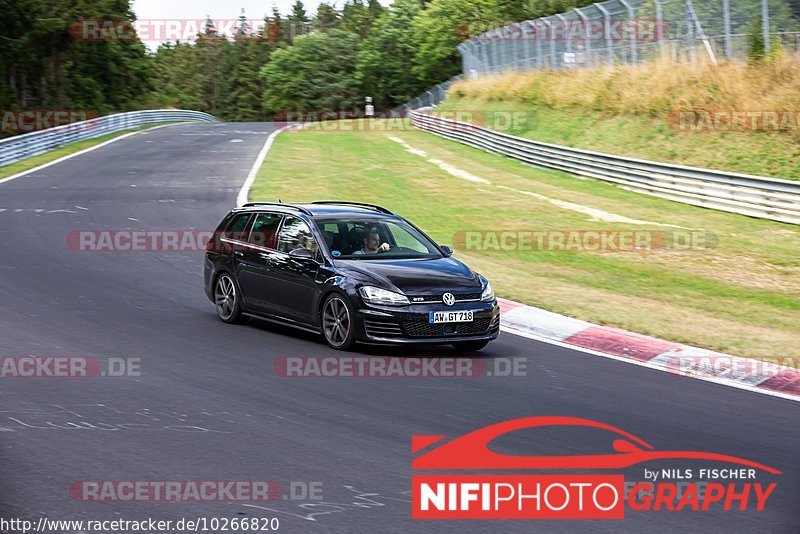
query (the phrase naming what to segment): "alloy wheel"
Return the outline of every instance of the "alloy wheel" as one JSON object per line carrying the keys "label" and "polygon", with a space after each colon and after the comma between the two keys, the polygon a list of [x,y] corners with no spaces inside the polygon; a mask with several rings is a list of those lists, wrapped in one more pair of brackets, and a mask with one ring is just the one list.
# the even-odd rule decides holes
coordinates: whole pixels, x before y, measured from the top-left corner
{"label": "alloy wheel", "polygon": [[338,297],[332,297],[327,302],[323,311],[322,321],[324,334],[327,341],[334,347],[340,347],[345,344],[350,333],[351,324],[349,311],[345,303]]}

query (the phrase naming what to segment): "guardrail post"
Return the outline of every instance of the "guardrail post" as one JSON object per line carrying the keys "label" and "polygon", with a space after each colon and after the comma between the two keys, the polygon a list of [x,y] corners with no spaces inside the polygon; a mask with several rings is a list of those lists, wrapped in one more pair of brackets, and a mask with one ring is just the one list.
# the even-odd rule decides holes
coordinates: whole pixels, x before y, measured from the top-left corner
{"label": "guardrail post", "polygon": [[604,17],[604,33],[606,42],[606,46],[608,57],[608,62],[610,66],[613,66],[614,59],[613,52],[613,44],[611,34],[611,28],[610,13],[605,7],[598,3],[592,4],[597,7],[602,13]]}
{"label": "guardrail post", "polygon": [[[591,41],[589,33],[589,19],[587,15],[579,8],[575,8],[574,11],[580,16],[584,26],[583,30],[584,36],[584,62],[586,66],[589,66],[589,58],[591,58],[592,48]],[[576,62],[577,64],[577,57]]]}
{"label": "guardrail post", "polygon": [[730,0],[723,0],[723,18],[725,38],[725,52],[726,58],[730,59],[732,58],[731,41],[731,32],[730,9]]}
{"label": "guardrail post", "polygon": [[537,67],[542,68],[544,65],[544,59],[542,51],[542,42],[543,38],[542,33],[542,24],[541,20],[536,20],[533,24],[536,29],[535,36],[536,41],[537,63]]}
{"label": "guardrail post", "polygon": [[548,37],[550,41],[550,58],[551,56],[550,65],[550,69],[556,69],[557,62],[556,61],[556,56],[555,41],[552,30],[552,23],[548,20],[542,20],[547,26]]}
{"label": "guardrail post", "polygon": [[694,34],[694,25],[691,14],[690,10],[691,0],[686,0],[686,9],[685,13],[687,29],[687,51],[690,59],[694,60],[696,56],[696,44]]}
{"label": "guardrail post", "polygon": [[532,55],[529,36],[528,33],[528,29],[531,25],[531,21],[524,21],[520,23],[520,31],[522,35],[523,42],[523,46],[524,64],[523,69],[530,69],[532,61]]}
{"label": "guardrail post", "polygon": [[467,55],[468,54],[467,49],[466,42],[458,45],[457,48],[461,57],[462,69],[462,73],[467,73],[469,68],[469,61]]}
{"label": "guardrail post", "polygon": [[500,72],[506,71],[509,63],[508,54],[508,49],[507,44],[503,35],[502,28],[498,28],[496,31],[498,35],[498,43],[501,57],[500,66]]}
{"label": "guardrail post", "polygon": [[627,0],[618,0],[627,9],[629,21],[627,25],[630,31],[631,54],[632,58],[632,63],[637,64],[638,62],[637,35],[638,29],[636,22],[634,10]]}
{"label": "guardrail post", "polygon": [[654,0],[656,7],[656,38],[659,44],[659,49],[662,56],[663,56],[664,46],[663,18],[663,9],[662,0]]}
{"label": "guardrail post", "polygon": [[483,73],[491,73],[492,59],[490,55],[490,41],[488,40],[488,36],[484,36],[482,41],[481,48],[482,53],[483,57]]}
{"label": "guardrail post", "polygon": [[479,52],[480,48],[478,43],[474,40],[470,40],[468,46],[471,59],[471,63],[469,72],[464,75],[469,76],[473,71],[477,73],[480,69],[480,61]]}
{"label": "guardrail post", "polygon": [[[563,25],[563,32],[564,38],[566,42],[566,52],[572,54],[572,44],[571,39],[568,38],[568,24],[565,17],[561,14],[556,14],[555,17],[559,19],[559,20]],[[562,56],[562,67],[566,62],[566,58]]]}

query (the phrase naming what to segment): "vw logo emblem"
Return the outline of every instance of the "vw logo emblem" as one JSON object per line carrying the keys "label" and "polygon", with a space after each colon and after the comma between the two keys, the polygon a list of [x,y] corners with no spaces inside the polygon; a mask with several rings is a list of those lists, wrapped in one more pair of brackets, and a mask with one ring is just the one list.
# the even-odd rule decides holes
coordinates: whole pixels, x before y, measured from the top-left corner
{"label": "vw logo emblem", "polygon": [[448,306],[452,306],[455,302],[456,300],[454,295],[448,292],[447,292],[443,294],[442,299],[444,304]]}

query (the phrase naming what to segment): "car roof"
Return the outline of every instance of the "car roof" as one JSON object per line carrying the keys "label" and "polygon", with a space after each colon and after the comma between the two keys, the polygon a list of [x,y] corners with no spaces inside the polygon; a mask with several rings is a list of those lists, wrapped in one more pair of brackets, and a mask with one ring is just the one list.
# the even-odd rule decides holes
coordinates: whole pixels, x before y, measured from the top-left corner
{"label": "car roof", "polygon": [[248,203],[241,207],[235,208],[234,211],[241,212],[255,212],[268,211],[296,215],[302,214],[315,219],[323,219],[327,218],[338,219],[354,218],[359,219],[386,218],[400,218],[383,208],[378,207],[331,203],[317,204],[254,203]]}

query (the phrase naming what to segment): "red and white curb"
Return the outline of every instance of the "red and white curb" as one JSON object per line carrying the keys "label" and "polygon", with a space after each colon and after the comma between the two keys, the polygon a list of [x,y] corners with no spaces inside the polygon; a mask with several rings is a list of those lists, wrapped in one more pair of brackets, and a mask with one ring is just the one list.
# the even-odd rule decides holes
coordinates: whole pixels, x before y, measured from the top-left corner
{"label": "red and white curb", "polygon": [[621,361],[702,380],[796,401],[800,401],[800,370],[795,366],[784,365],[779,357],[771,362],[739,357],[663,340],[614,328],[597,325],[505,299],[498,299],[502,311],[501,328],[505,332]]}

